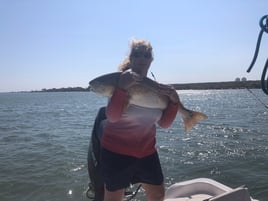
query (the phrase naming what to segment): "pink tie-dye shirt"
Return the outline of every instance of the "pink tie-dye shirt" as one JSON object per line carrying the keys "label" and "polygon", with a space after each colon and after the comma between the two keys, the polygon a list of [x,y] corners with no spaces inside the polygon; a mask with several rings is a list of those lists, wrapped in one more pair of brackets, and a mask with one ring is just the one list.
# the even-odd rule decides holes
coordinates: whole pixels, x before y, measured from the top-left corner
{"label": "pink tie-dye shirt", "polygon": [[146,108],[134,105],[128,105],[126,109],[127,98],[127,92],[121,89],[117,88],[114,93],[109,102],[106,110],[107,120],[106,124],[104,126],[103,134],[101,143],[103,147],[113,152],[140,158],[150,155],[156,151],[156,138],[155,140],[156,132],[156,122],[160,127],[166,128],[170,126],[175,118],[178,110],[178,105],[170,102],[165,110],[157,109]]}

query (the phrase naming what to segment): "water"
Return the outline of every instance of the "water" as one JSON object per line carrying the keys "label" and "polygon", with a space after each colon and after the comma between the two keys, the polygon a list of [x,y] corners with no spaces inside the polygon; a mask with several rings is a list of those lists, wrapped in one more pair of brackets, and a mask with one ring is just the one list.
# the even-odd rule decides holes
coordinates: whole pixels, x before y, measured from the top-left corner
{"label": "water", "polygon": [[[80,201],[88,200],[85,194],[89,180],[87,170],[87,150],[93,122],[99,107],[106,105],[106,99],[87,92],[69,92],[65,93],[0,93],[0,201],[42,201],[46,200],[55,201],[63,201],[67,200]],[[165,177],[165,186],[181,181],[199,177],[209,177],[234,188],[243,184],[247,185],[252,196],[263,201],[268,200],[268,140],[267,135],[268,109],[261,104],[246,90],[207,90],[205,91],[180,91],[180,97],[186,107],[206,113],[210,117],[196,126],[188,135],[184,133],[180,115],[169,129],[158,128],[157,140],[160,157]],[[254,93],[268,106],[268,97],[263,94],[261,90],[254,90]],[[146,200],[141,192],[137,198],[141,200]]]}

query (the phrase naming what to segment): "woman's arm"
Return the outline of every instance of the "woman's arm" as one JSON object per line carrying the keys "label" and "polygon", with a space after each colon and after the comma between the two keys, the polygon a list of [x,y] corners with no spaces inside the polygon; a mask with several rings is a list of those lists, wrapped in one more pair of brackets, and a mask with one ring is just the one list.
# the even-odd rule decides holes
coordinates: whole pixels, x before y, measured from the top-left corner
{"label": "woman's arm", "polygon": [[124,110],[127,100],[127,92],[124,90],[117,87],[116,87],[112,96],[110,99],[106,109],[106,115],[108,120],[112,122],[115,122],[119,120]]}
{"label": "woman's arm", "polygon": [[123,112],[128,101],[128,95],[127,91],[130,87],[134,85],[140,80],[140,76],[135,73],[126,71],[128,72],[123,72],[120,76],[117,86],[109,102],[106,110],[106,114],[109,121],[114,122],[118,121],[120,118]]}
{"label": "woman's arm", "polygon": [[160,127],[166,128],[170,126],[174,120],[176,116],[180,102],[179,97],[175,89],[171,86],[159,83],[158,86],[158,93],[159,93],[168,97],[169,98],[169,102],[167,107],[163,112],[162,116],[158,123]]}
{"label": "woman's arm", "polygon": [[163,128],[168,128],[173,122],[176,117],[176,116],[178,109],[178,105],[179,105],[178,103],[174,103],[170,101],[169,102],[167,108],[164,110],[160,120],[158,122],[159,126],[161,126]]}

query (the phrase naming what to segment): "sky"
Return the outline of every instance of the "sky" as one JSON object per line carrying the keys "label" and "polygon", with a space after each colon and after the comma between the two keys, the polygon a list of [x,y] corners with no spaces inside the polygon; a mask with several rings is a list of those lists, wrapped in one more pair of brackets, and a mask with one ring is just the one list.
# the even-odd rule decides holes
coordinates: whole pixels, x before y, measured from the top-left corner
{"label": "sky", "polygon": [[26,91],[68,87],[87,87],[90,80],[100,75],[117,71],[118,66],[128,54],[130,38],[144,39],[150,41],[153,47],[154,57],[150,70],[155,76],[157,81],[165,84],[207,82],[233,81],[237,78],[245,77],[249,80],[259,80],[267,57],[268,34],[264,33],[257,62],[250,73],[246,72],[252,59],[260,29],[259,22],[261,17],[268,14],[268,0],[262,0],[158,0],[30,0],[0,0],[0,92]]}

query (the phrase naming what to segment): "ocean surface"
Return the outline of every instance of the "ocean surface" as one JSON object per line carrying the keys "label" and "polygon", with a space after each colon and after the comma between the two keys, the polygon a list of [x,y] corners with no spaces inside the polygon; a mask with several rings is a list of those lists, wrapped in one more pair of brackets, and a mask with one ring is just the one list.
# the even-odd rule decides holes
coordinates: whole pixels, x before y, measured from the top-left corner
{"label": "ocean surface", "polygon": [[[69,92],[55,93],[0,93],[0,201],[64,201],[68,200],[79,201],[90,200],[85,196],[89,180],[87,169],[87,152],[92,126],[99,107],[106,105],[107,100],[90,92]],[[179,114],[171,127],[167,129],[157,128],[157,145],[165,177],[166,187],[173,183],[200,177],[208,177],[234,188],[246,184],[249,189],[251,196],[262,201],[268,201],[268,109],[255,98],[258,97],[264,104],[268,106],[268,97],[260,90],[253,90],[255,97],[246,90],[206,90],[198,91],[191,90],[179,92],[181,100],[187,108],[204,112],[210,117],[196,126],[189,134],[185,134],[181,118]],[[145,200],[142,191],[135,199]]]}

